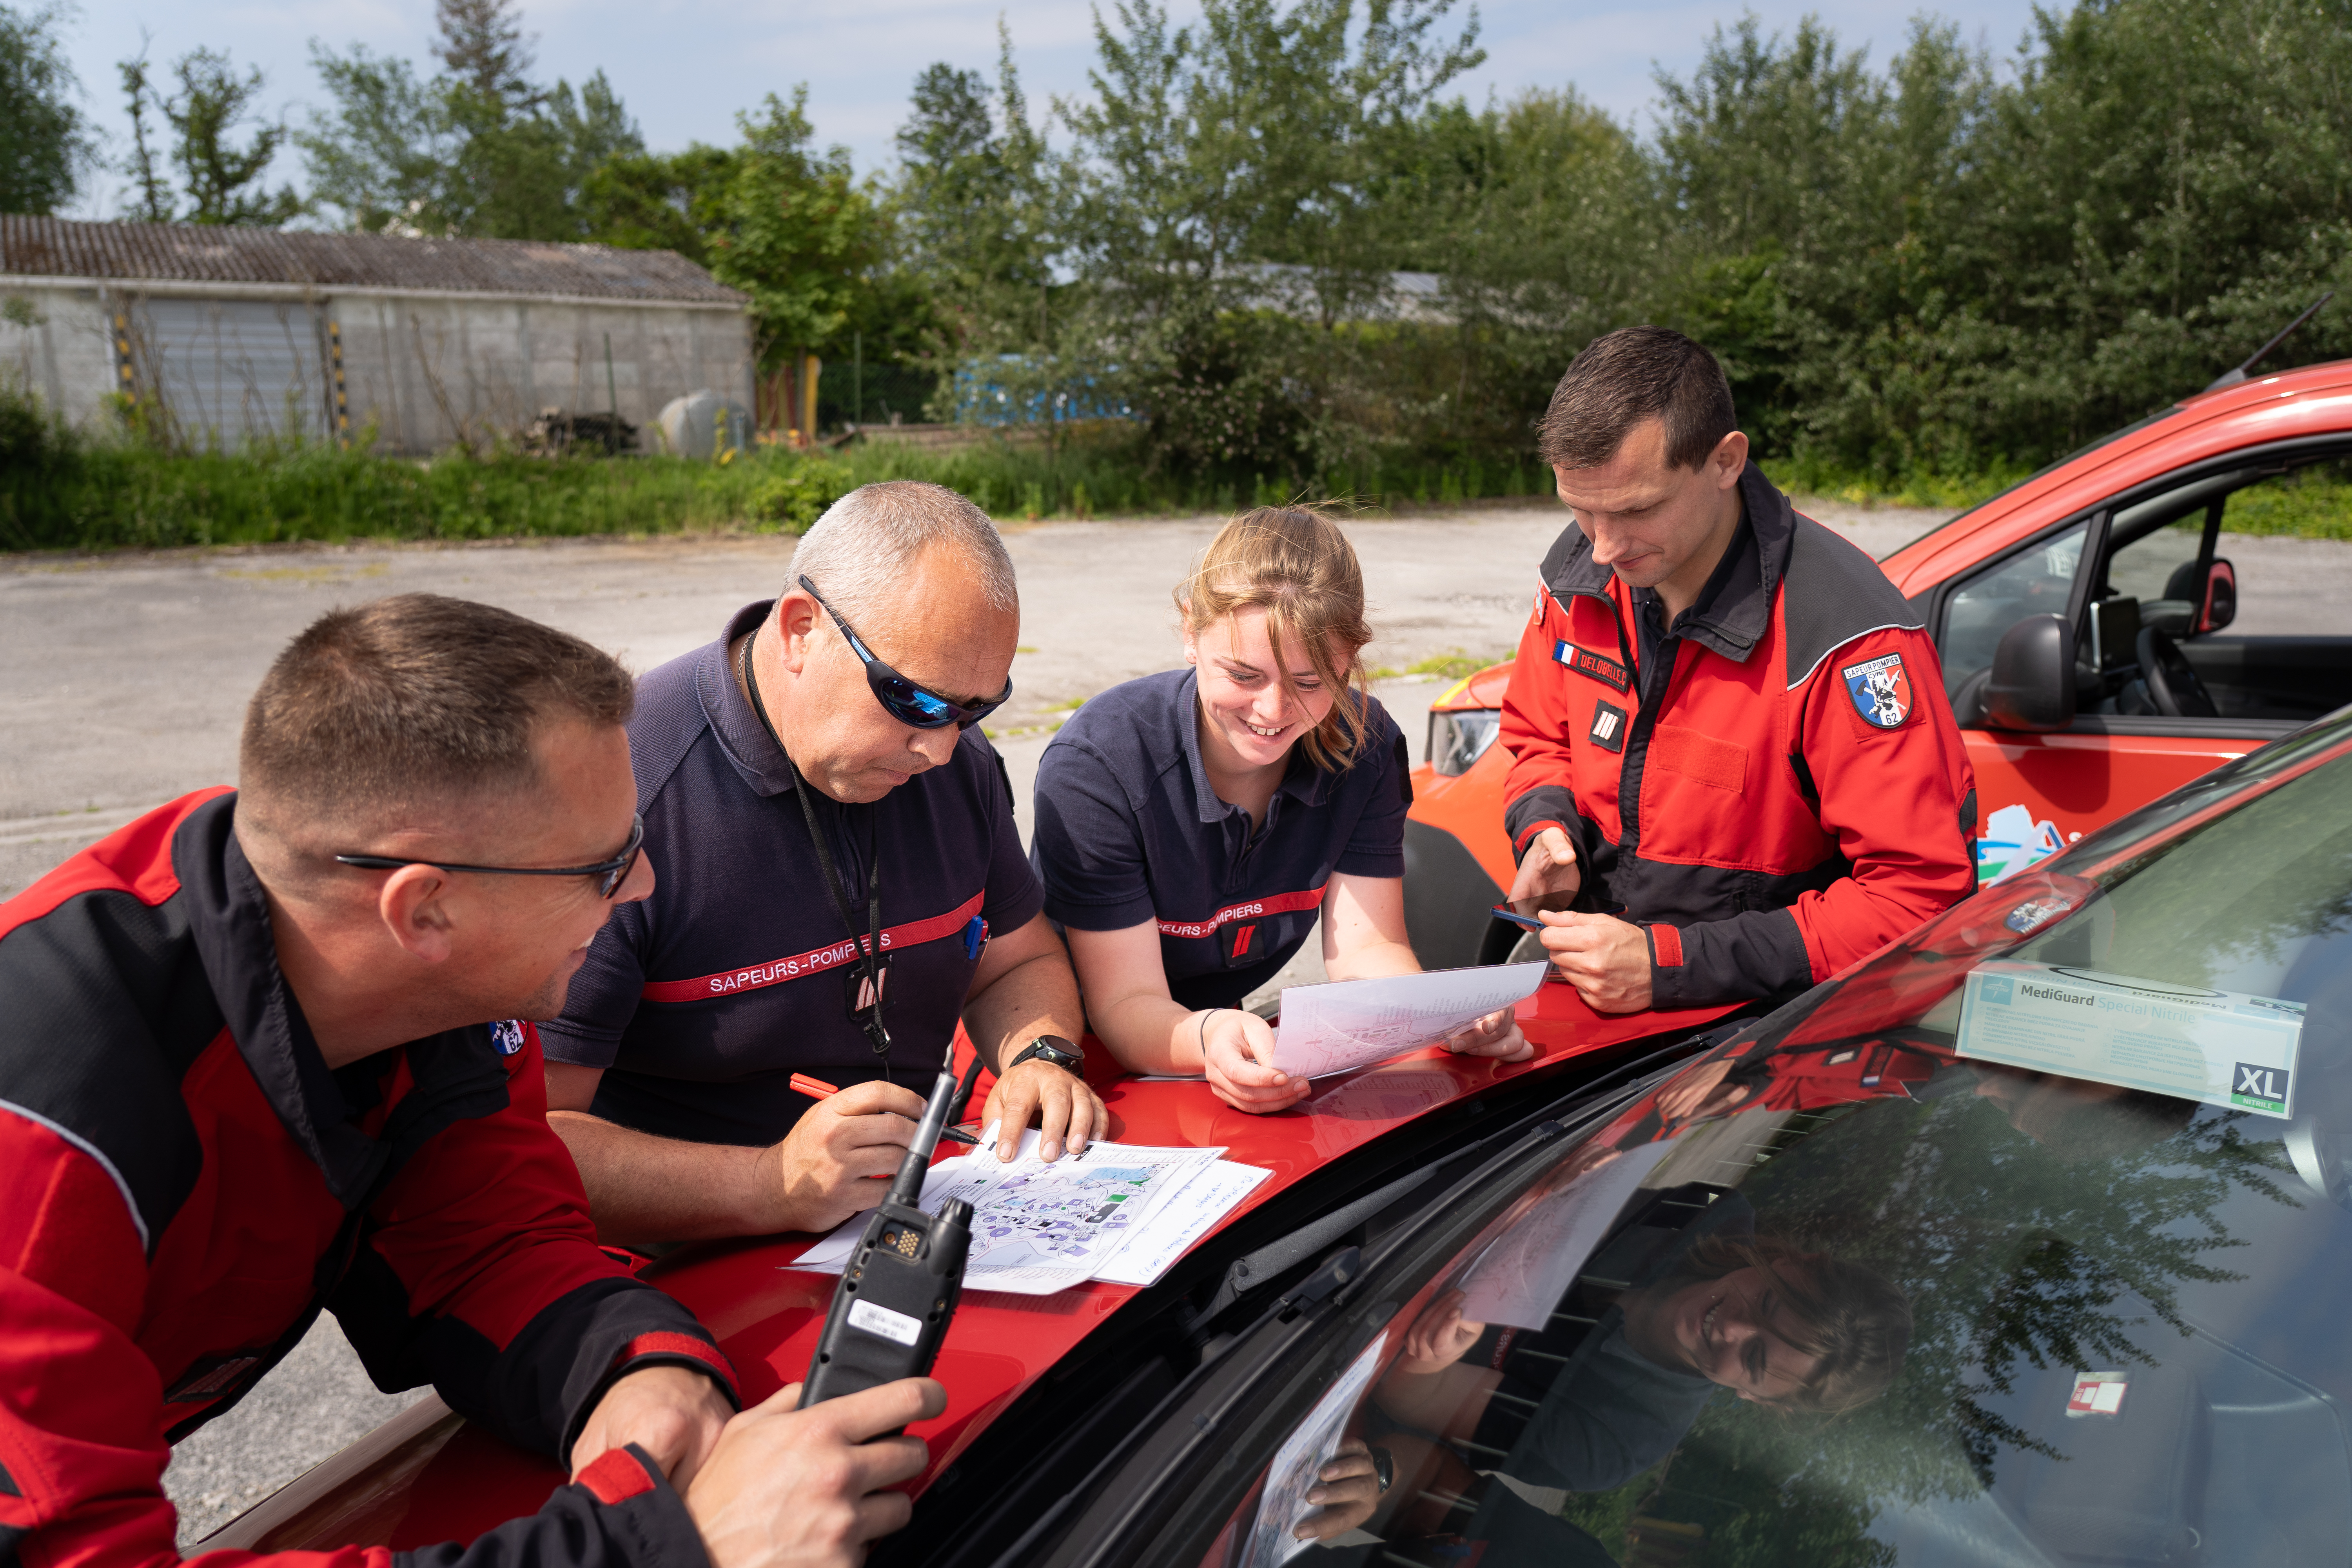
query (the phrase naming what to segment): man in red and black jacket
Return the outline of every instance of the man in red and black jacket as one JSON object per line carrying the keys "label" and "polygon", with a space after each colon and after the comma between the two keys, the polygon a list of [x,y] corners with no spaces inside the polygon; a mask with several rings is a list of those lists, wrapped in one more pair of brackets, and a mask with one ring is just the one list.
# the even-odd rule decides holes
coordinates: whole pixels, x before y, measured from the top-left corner
{"label": "man in red and black jacket", "polygon": [[1589,1003],[1601,1011],[1699,1005],[1790,994],[1831,975],[1973,891],[1976,805],[1971,773],[1922,619],[1865,553],[1792,508],[1751,463],[1720,366],[1698,343],[1666,329],[1635,326],[1597,339],[1570,364],[1547,412],[1540,445],[1574,520],[1547,556],[1504,703],[1499,739],[1511,754],[1506,820],[1519,863],[1512,897],[1575,893],[1575,910],[1545,913],[1544,947]]}
{"label": "man in red and black jacket", "polygon": [[243,792],[203,791],[154,812],[65,862],[0,913],[0,1568],[126,1568],[174,1562],[174,1512],[160,1484],[171,1444],[234,1405],[330,1310],[385,1390],[432,1383],[453,1408],[516,1444],[569,1461],[573,1475],[541,1511],[467,1543],[397,1554],[380,1547],[299,1554],[305,1564],[389,1568],[395,1558],[491,1568],[764,1568],[782,1561],[856,1563],[866,1540],[906,1519],[906,1499],[865,1495],[919,1469],[919,1442],[860,1442],[939,1408],[938,1385],[915,1380],[796,1413],[797,1386],[739,1416],[733,1369],[692,1314],[599,1251],[574,1166],[548,1125],[534,1018],[553,1016],[585,947],[616,903],[647,892],[625,731],[633,688],[625,669],[583,642],[490,607],[413,595],[323,616],[280,655],[251,705],[242,746]]}

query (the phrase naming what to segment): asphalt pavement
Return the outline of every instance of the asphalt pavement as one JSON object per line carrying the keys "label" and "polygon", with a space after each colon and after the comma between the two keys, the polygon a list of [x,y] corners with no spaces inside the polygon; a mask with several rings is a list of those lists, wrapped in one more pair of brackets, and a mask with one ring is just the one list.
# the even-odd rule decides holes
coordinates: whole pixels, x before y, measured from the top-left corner
{"label": "asphalt pavement", "polygon": [[[425,546],[301,546],[0,559],[0,899],[13,895],[81,846],[186,790],[235,781],[237,725],[252,689],[283,642],[327,608],[404,591],[436,591],[493,602],[582,635],[643,671],[709,640],[730,612],[783,583],[793,541],[776,536],[716,536]],[[992,721],[1023,802],[1054,725],[1092,692],[1181,661],[1171,593],[1216,520],[1008,524],[1024,607],[1013,702]],[[1365,570],[1376,636],[1366,660],[1393,672],[1452,652],[1496,659],[1513,647],[1531,599],[1536,564],[1563,523],[1559,510],[1546,507],[1358,521],[1349,526]],[[181,1445],[165,1479],[188,1544],[413,1401],[374,1391],[331,1319],[239,1407]],[[2248,628],[2341,630],[2352,598],[2352,544],[2231,537]],[[1810,507],[1875,555],[1885,555],[1941,520],[1940,513]],[[1391,675],[1377,689],[1412,737],[1442,680]],[[1311,942],[1290,978],[1319,973]]]}

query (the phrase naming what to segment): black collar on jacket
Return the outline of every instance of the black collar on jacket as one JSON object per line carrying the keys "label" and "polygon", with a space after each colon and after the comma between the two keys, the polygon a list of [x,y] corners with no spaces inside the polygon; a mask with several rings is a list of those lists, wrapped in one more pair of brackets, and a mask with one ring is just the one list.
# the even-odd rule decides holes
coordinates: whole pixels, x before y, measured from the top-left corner
{"label": "black collar on jacket", "polygon": [[331,1071],[278,964],[266,895],[234,832],[235,794],[212,799],[191,813],[173,837],[173,861],[191,921],[191,936],[226,1026],[252,1074],[288,1132],[320,1168],[331,1193],[346,1210],[361,1208],[416,1147],[457,1117],[489,1113],[507,1104],[505,1072],[485,1024],[457,1029],[394,1048],[408,1055],[413,1084],[377,1138],[360,1131],[352,1118],[370,1103],[395,1062],[393,1051],[379,1053],[338,1072]]}
{"label": "black collar on jacket", "polygon": [[[1768,481],[1751,460],[1744,468],[1738,483],[1745,521],[1727,552],[1734,569],[1717,593],[1694,605],[1672,629],[1676,636],[1691,639],[1736,662],[1745,662],[1769,627],[1774,600],[1787,574],[1795,530],[1795,513],[1786,496]],[[1591,542],[1573,521],[1556,540],[1539,569],[1542,581],[1557,599],[1579,594],[1608,600],[1612,571],[1592,560]],[[1753,543],[1753,565],[1743,560],[1750,538]]]}

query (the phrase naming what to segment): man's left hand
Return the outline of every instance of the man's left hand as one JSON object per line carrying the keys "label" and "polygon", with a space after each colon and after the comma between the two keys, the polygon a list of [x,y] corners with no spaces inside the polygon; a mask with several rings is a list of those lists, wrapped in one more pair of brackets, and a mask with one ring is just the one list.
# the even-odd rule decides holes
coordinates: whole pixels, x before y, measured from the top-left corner
{"label": "man's left hand", "polygon": [[982,1125],[995,1120],[1001,1126],[998,1152],[1000,1159],[1010,1160],[1017,1150],[1023,1131],[1035,1116],[1040,1125],[1039,1155],[1049,1162],[1058,1159],[1066,1146],[1071,1153],[1082,1152],[1088,1140],[1107,1125],[1107,1111],[1090,1087],[1076,1074],[1039,1058],[1033,1058],[1013,1067],[995,1082],[981,1118]]}
{"label": "man's left hand", "polygon": [[1652,966],[1647,935],[1641,927],[1608,915],[1545,911],[1538,915],[1546,926],[1539,938],[1556,967],[1596,1013],[1626,1013],[1648,1008],[1652,1004]]}
{"label": "man's left hand", "polygon": [[650,1455],[681,1493],[709,1456],[735,1409],[710,1375],[678,1365],[663,1364],[630,1373],[612,1384],[589,1418],[570,1456],[572,1476],[605,1453],[635,1441]]}

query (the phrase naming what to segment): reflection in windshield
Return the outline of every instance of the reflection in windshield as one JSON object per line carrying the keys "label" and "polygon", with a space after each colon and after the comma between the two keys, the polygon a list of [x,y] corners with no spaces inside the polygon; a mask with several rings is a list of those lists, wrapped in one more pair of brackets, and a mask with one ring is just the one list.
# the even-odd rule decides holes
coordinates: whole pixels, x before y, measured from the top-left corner
{"label": "reflection in windshield", "polygon": [[[1395,1479],[1384,1493],[1369,1479],[1298,1528],[1318,1541],[1307,1563],[1815,1565],[2336,1564],[2352,1556],[2352,1339],[2341,1323],[2352,1268],[2352,763],[2292,770],[2265,758],[2282,782],[2170,841],[2114,836],[2105,853],[1972,900],[1916,939],[1764,1021],[1671,1080],[1559,1162],[1387,1324],[1389,1356],[1345,1427],[1350,1455],[1385,1455]],[[1994,962],[2065,966],[2279,999],[2303,1007],[2291,1117],[1957,1056],[1962,984],[1971,970]],[[1501,1260],[1543,1292],[1538,1310],[1498,1309],[1486,1279]],[[1597,1219],[1576,1209],[1576,1194],[1601,1194]]]}

